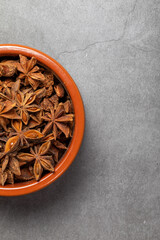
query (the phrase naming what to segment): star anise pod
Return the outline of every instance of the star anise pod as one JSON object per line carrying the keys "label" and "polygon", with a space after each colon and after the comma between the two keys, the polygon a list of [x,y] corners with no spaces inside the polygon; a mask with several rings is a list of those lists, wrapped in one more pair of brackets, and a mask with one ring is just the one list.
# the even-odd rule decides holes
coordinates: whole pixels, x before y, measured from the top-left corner
{"label": "star anise pod", "polygon": [[7,179],[7,172],[2,172],[2,168],[0,168],[0,183],[3,187]]}
{"label": "star anise pod", "polygon": [[12,102],[8,100],[4,101],[6,102],[0,102],[0,125],[5,129],[3,130],[7,131],[7,125],[9,122],[8,118],[9,119],[18,119],[20,118],[16,112],[15,109],[12,109],[15,107],[15,103]]}
{"label": "star anise pod", "polygon": [[0,183],[3,187],[6,181],[7,182],[11,184],[14,184],[14,174],[8,169],[7,169],[4,171],[3,172],[1,167],[0,170]]}
{"label": "star anise pod", "polygon": [[57,140],[56,141],[53,133],[52,133],[42,139],[45,141],[51,141],[51,146],[49,150],[49,152],[53,154],[54,156],[55,163],[56,162],[58,162],[59,158],[59,151],[62,150],[66,150],[67,148],[64,144]]}
{"label": "star anise pod", "polygon": [[64,133],[67,138],[69,137],[70,131],[69,126],[66,124],[73,121],[74,114],[66,114],[63,105],[60,105],[60,103],[55,111],[53,107],[50,108],[50,112],[46,112],[44,116],[42,116],[43,119],[49,123],[45,126],[45,127],[42,133],[45,134],[49,132],[52,128],[52,133],[54,134],[55,140],[56,140],[58,133],[58,129],[59,129]]}
{"label": "star anise pod", "polygon": [[29,91],[31,92],[25,91],[20,91],[19,89],[20,85],[20,81],[16,81],[14,85],[13,85],[11,89],[8,89],[7,93],[5,94],[0,93],[0,97],[3,99],[7,99],[11,102],[12,102],[17,111],[21,118],[24,124],[27,125],[30,117],[31,116],[27,113],[30,112],[34,113],[40,111],[40,109],[37,104],[32,104],[36,99],[37,95],[39,97],[44,93],[44,89],[39,90],[34,93],[35,92]]}
{"label": "star anise pod", "polygon": [[30,162],[34,160],[35,160],[34,167],[34,175],[36,180],[38,181],[40,178],[42,174],[43,170],[44,169],[50,172],[54,172],[54,165],[52,156],[48,155],[46,155],[50,148],[52,142],[48,141],[44,143],[39,147],[35,146],[33,151],[33,148],[30,149],[30,153],[19,153],[17,156],[20,161],[25,161]]}
{"label": "star anise pod", "polygon": [[42,123],[43,119],[42,118],[42,110],[33,114],[30,114],[30,120],[28,124],[28,128],[34,128],[38,126]]}
{"label": "star anise pod", "polygon": [[38,104],[40,104],[40,103],[43,97],[44,98],[46,95],[46,88],[44,87],[42,88],[41,88],[35,91],[32,91],[36,96],[35,102]]}
{"label": "star anise pod", "polygon": [[14,138],[9,138],[9,139],[6,143],[5,148],[3,153],[1,153],[0,157],[2,165],[2,172],[4,172],[7,168],[8,167],[9,169],[13,174],[20,175],[20,167],[19,162],[16,157],[17,155],[17,151],[19,146],[18,145],[17,137],[12,137]]}
{"label": "star anise pod", "polygon": [[66,113],[70,113],[73,112],[72,108],[73,108],[70,100],[65,101],[67,102],[61,103],[59,103],[63,105]]}
{"label": "star anise pod", "polygon": [[20,120],[12,120],[11,122],[12,128],[17,132],[11,132],[10,135],[12,136],[16,135],[16,137],[13,137],[8,140],[6,144],[6,149],[8,146],[7,147],[8,142],[10,145],[10,140],[11,142],[13,138],[15,142],[16,138],[17,140],[17,144],[21,146],[25,146],[29,147],[29,142],[39,140],[41,140],[44,135],[38,131],[36,130],[25,130],[27,129],[22,130],[22,121]]}
{"label": "star anise pod", "polygon": [[57,108],[59,103],[59,99],[57,95],[56,94],[51,97],[49,98],[44,98],[42,102],[41,103],[41,108],[46,111],[50,111],[50,106],[52,108],[53,106],[55,110]]}
{"label": "star anise pod", "polygon": [[27,125],[29,120],[30,116],[28,112],[30,112],[34,113],[40,111],[40,109],[37,104],[32,104],[35,100],[36,99],[36,95],[32,93],[29,93],[23,94],[23,92],[19,91],[15,94],[15,99],[17,111],[19,113],[24,124]]}
{"label": "star anise pod", "polygon": [[25,85],[29,85],[30,84],[34,90],[36,90],[40,83],[40,82],[45,80],[45,79],[44,75],[40,72],[40,68],[37,66],[36,65],[37,61],[33,56],[29,61],[26,56],[19,55],[20,59],[20,63],[17,64],[17,68],[19,72],[21,72],[18,77],[18,79],[24,79],[25,81]]}
{"label": "star anise pod", "polygon": [[14,175],[11,170],[7,169],[6,170],[5,172],[7,172],[7,183],[14,184]]}
{"label": "star anise pod", "polygon": [[32,171],[31,172],[29,167],[24,167],[26,168],[22,168],[21,171],[21,175],[18,176],[17,174],[16,179],[23,181],[26,181],[34,179],[34,175]]}
{"label": "star anise pod", "polygon": [[17,82],[12,82],[13,84],[12,83],[10,87],[6,85],[5,86],[5,91],[2,92],[4,93],[0,92],[0,99],[4,100],[8,100],[12,102],[13,103],[15,103],[15,95],[18,90],[19,92],[20,86],[20,80],[15,81]]}
{"label": "star anise pod", "polygon": [[1,81],[0,79],[0,92],[5,93],[6,92],[6,88],[7,89],[10,87],[11,88],[13,84],[14,84],[12,79],[10,78],[6,79],[5,81]]}
{"label": "star anise pod", "polygon": [[3,173],[6,169],[8,167],[11,172],[16,175],[20,175],[21,174],[19,162],[17,158],[16,159],[17,152],[8,152],[7,155],[6,154],[4,158],[2,158],[1,162],[2,160],[2,171]]}

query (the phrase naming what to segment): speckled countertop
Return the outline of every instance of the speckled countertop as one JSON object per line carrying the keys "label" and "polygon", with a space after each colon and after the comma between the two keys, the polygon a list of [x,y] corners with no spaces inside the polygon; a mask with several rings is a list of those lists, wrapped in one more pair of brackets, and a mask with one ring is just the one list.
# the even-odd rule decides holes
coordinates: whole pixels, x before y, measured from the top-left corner
{"label": "speckled countertop", "polygon": [[61,0],[22,0],[0,0],[0,43],[13,43],[31,46],[48,54],[60,62],[69,72],[78,86],[84,101],[86,116],[86,129],[83,143],[80,151],[75,161],[67,172],[57,181],[45,189],[31,195],[11,198],[0,197],[0,240],[30,239],[37,240],[133,240],[160,240],[160,115],[160,0],[154,0],[78,0],[65,1]]}

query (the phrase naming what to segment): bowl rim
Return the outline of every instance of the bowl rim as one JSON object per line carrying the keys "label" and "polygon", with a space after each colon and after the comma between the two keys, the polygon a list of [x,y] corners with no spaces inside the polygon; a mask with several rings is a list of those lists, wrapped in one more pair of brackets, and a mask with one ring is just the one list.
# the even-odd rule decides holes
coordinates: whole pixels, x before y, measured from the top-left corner
{"label": "bowl rim", "polygon": [[71,164],[75,158],[80,148],[83,139],[85,124],[85,115],[83,102],[79,91],[74,81],[68,72],[64,68],[63,66],[54,59],[48,55],[36,49],[26,46],[14,44],[0,44],[0,56],[12,56],[21,54],[29,57],[34,56],[37,60],[51,69],[60,79],[63,83],[69,93],[71,97],[74,109],[75,117],[75,125],[72,139],[68,149],[55,168],[55,172],[46,174],[38,183],[34,180],[27,182],[22,183],[18,183],[11,185],[0,186],[0,196],[15,196],[28,194],[39,190],[47,186],[53,182],[61,176],[68,168]]}

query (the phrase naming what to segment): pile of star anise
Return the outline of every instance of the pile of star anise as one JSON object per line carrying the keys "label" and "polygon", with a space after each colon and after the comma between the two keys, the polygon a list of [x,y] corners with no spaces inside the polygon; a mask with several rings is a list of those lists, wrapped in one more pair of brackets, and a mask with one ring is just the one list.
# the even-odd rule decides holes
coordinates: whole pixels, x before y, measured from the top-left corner
{"label": "pile of star anise", "polygon": [[33,179],[39,180],[45,172],[54,172],[54,168],[56,164],[60,159],[66,150],[71,139],[74,125],[74,117],[71,99],[59,80],[54,76],[53,72],[39,62],[33,57],[29,59],[24,56],[20,55],[16,58],[11,57],[1,58],[0,65],[0,184],[11,183],[30,180]]}

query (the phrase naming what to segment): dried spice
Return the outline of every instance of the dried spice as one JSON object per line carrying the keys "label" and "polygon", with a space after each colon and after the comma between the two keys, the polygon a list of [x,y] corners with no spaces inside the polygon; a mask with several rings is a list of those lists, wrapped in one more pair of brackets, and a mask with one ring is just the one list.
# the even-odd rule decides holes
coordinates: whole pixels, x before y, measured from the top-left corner
{"label": "dried spice", "polygon": [[29,85],[30,84],[34,90],[36,90],[40,83],[40,81],[44,81],[45,79],[44,75],[40,72],[40,69],[37,65],[36,67],[37,60],[33,57],[29,60],[28,61],[27,57],[20,55],[20,63],[17,64],[17,69],[20,73],[21,72],[18,77],[18,79],[24,79],[25,81],[25,85]]}
{"label": "dried spice", "polygon": [[16,72],[16,61],[11,61],[7,60],[9,61],[4,61],[0,63],[0,77],[5,76],[5,77],[9,77],[13,76]]}
{"label": "dried spice", "polygon": [[56,86],[55,84],[54,89],[58,97],[62,98],[64,95],[64,89],[62,85],[60,84],[57,85]]}
{"label": "dried spice", "polygon": [[9,58],[1,57],[0,62],[0,183],[3,187],[6,183],[11,184],[18,182],[28,181],[33,179],[40,180],[42,176],[48,172],[54,172],[55,165],[58,163],[65,152],[70,142],[74,127],[74,114],[72,104],[70,97],[60,81],[56,77],[52,71],[37,61],[34,57],[28,58],[25,56],[20,55],[16,58],[10,57]]}
{"label": "dried spice", "polygon": [[34,160],[35,160],[34,165],[34,175],[36,180],[39,180],[42,174],[43,170],[43,169],[47,170],[51,172],[54,172],[54,168],[53,163],[54,165],[53,157],[50,155],[46,155],[50,148],[52,142],[48,141],[39,146],[34,146],[34,151],[32,147],[30,150],[30,153],[19,153],[17,156],[20,161],[25,161],[30,162]]}
{"label": "dried spice", "polygon": [[65,135],[67,139],[69,136],[70,130],[68,125],[66,124],[73,121],[73,114],[66,114],[63,105],[60,105],[60,103],[56,109],[55,110],[52,106],[50,109],[50,112],[45,112],[47,113],[43,116],[42,117],[44,120],[48,122],[48,123],[45,127],[43,131],[43,135],[44,134],[48,133],[51,129],[52,128],[53,128],[52,132],[54,136],[55,140],[57,137],[58,133],[58,129],[62,131]]}

